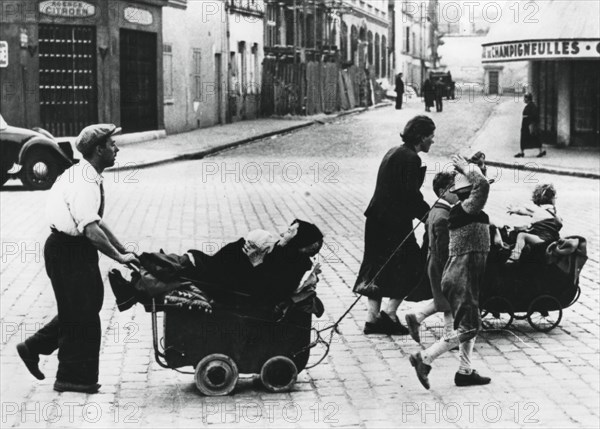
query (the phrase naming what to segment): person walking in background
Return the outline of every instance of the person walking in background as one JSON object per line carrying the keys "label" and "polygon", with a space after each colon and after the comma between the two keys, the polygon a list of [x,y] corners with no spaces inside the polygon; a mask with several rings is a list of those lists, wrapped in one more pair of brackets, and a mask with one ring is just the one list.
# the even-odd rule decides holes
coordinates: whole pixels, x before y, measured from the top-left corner
{"label": "person walking in background", "polygon": [[402,73],[398,73],[395,80],[396,103],[396,110],[398,110],[402,109],[403,100],[404,88],[404,83],[402,79],[403,74]]}
{"label": "person walking in background", "polygon": [[111,124],[97,124],[83,128],[76,141],[76,146],[83,156],[82,160],[63,173],[51,189],[48,198],[47,212],[51,233],[44,246],[44,255],[46,271],[51,281],[58,307],[58,315],[32,336],[17,345],[17,352],[33,376],[40,380],[46,378],[38,366],[40,354],[49,355],[58,349],[58,368],[54,390],[91,393],[98,393],[99,358],[101,339],[101,323],[99,315],[103,302],[103,283],[98,264],[98,250],[112,259],[123,264],[137,262],[136,256],[125,249],[103,220],[104,206],[103,178],[101,174],[105,169],[114,165],[118,149],[112,137],[122,130]]}
{"label": "person walking in background", "polygon": [[425,112],[431,112],[430,108],[434,106],[435,96],[435,86],[431,79],[427,78],[423,84],[422,91],[423,96],[425,105]]}
{"label": "person walking in background", "polygon": [[445,90],[445,85],[443,82],[442,78],[438,78],[435,82],[434,86],[435,98],[435,102],[436,112],[442,112],[443,110],[443,98]]}
{"label": "person walking in background", "polygon": [[430,316],[438,312],[444,312],[444,335],[450,334],[453,330],[453,318],[450,306],[441,289],[442,272],[448,259],[449,235],[448,220],[451,207],[459,201],[456,194],[449,192],[449,188],[453,185],[455,174],[450,172],[440,172],[433,178],[433,189],[439,199],[432,208],[428,216],[426,225],[429,247],[427,261],[427,272],[430,282],[433,300],[428,302],[416,311],[406,314],[405,318],[410,335],[417,343],[421,342],[419,331],[421,323]]}
{"label": "person walking in background", "polygon": [[[435,123],[426,116],[416,116],[407,123],[401,136],[404,144],[390,149],[384,157],[379,168],[374,194],[366,211],[365,238],[364,256],[354,288],[354,292],[368,297],[368,314],[364,329],[365,334],[381,333],[385,334],[408,335],[408,330],[398,319],[396,312],[403,300],[418,284],[422,272],[420,250],[413,232],[412,220],[425,218],[429,208],[420,191],[425,175],[425,169],[417,152],[428,152],[434,141]],[[389,298],[385,311],[381,311],[382,298]]]}
{"label": "person walking in background", "polygon": [[430,388],[428,376],[433,361],[456,346],[460,347],[460,365],[454,379],[456,386],[487,385],[492,379],[479,375],[471,366],[471,356],[476,336],[482,327],[479,309],[479,292],[484,276],[487,257],[489,253],[491,241],[488,215],[483,210],[488,198],[490,184],[477,166],[470,166],[463,157],[455,155],[451,158],[455,168],[461,175],[457,177],[451,192],[456,193],[460,202],[451,208],[449,218],[449,257],[443,272],[441,285],[442,291],[449,303],[453,314],[455,331],[443,337],[427,349],[410,355],[409,362],[415,369],[418,379],[426,389]]}
{"label": "person walking in background", "polygon": [[539,110],[533,99],[532,93],[526,93],[524,96],[524,101],[526,104],[522,114],[522,120],[520,136],[520,151],[513,157],[524,157],[524,151],[527,149],[533,149],[537,148],[539,151],[537,157],[542,157],[546,155],[546,151],[542,147],[542,143],[539,134]]}

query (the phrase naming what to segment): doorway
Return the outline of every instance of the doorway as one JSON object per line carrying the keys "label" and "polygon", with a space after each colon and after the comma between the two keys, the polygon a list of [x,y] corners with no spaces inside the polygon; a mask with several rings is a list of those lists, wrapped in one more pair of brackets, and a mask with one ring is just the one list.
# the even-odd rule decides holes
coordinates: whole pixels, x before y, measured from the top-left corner
{"label": "doorway", "polygon": [[121,126],[124,132],[137,132],[158,129],[157,76],[157,35],[154,33],[121,29],[120,34],[120,88]]}
{"label": "doorway", "polygon": [[39,24],[39,80],[40,102],[40,118],[41,126],[55,136],[77,136],[84,127],[97,122],[98,116],[97,93],[96,27],[86,26],[74,26],[47,24]]}
{"label": "doorway", "polygon": [[497,95],[499,92],[499,72],[497,71],[490,71],[489,74],[489,90],[488,94],[491,95]]}

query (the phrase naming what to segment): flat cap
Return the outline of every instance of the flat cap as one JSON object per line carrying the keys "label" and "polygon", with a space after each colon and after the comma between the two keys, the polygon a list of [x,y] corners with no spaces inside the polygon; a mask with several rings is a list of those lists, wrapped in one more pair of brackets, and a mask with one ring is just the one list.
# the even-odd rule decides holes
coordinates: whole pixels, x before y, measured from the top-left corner
{"label": "flat cap", "polygon": [[113,124],[95,124],[86,127],[82,130],[76,140],[76,148],[83,154],[89,153],[94,147],[110,136],[115,135],[120,133],[122,129]]}

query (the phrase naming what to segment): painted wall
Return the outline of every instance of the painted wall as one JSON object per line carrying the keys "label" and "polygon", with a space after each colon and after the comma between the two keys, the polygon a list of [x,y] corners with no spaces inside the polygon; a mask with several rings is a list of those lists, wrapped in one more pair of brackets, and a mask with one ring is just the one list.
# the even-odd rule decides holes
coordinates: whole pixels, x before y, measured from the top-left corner
{"label": "painted wall", "polygon": [[[487,85],[487,77],[481,59],[482,44],[486,38],[481,36],[447,36],[443,38],[444,44],[438,48],[441,56],[441,67],[451,72],[454,80],[458,83],[474,83],[482,89]],[[520,62],[508,62],[500,64],[500,86],[504,92],[512,92],[516,89],[519,91],[528,81],[527,76],[528,64],[524,61]]]}
{"label": "painted wall", "polygon": [[[217,67],[215,54],[221,54],[221,71],[226,70],[226,48],[225,44],[226,20],[222,1],[204,0],[188,1],[186,9],[167,7],[163,9],[163,44],[170,46],[171,53],[163,52],[163,56],[166,60],[163,75],[166,90],[163,98],[166,132],[171,133],[184,132],[192,129],[214,125],[224,121],[225,111],[226,76],[222,71],[220,79],[216,79]],[[220,101],[217,95],[220,84],[222,89]],[[198,55],[200,56],[199,70],[196,70]]]}
{"label": "painted wall", "polygon": [[[121,29],[127,29],[157,33],[157,46],[161,45],[162,10],[165,0],[134,0],[128,1],[106,0],[87,0],[83,2],[94,7],[93,16],[56,16],[40,13],[40,0],[22,0],[20,1],[2,1],[0,17],[0,40],[8,42],[9,62],[8,67],[0,69],[1,112],[5,120],[12,125],[26,127],[40,126],[39,42],[38,24],[47,24],[90,26],[95,27],[96,46],[97,118],[98,122],[109,122],[120,124],[120,56],[119,33]],[[157,51],[157,117],[159,129],[163,127],[162,94],[162,55]],[[137,23],[134,17],[125,18],[125,10],[132,7],[151,15],[150,23]],[[21,49],[19,41],[22,28],[27,32],[29,49]],[[100,54],[101,49],[106,51],[104,55]]]}
{"label": "painted wall", "polygon": [[[256,15],[233,11],[229,12],[229,93],[230,120],[239,120],[255,118],[258,114],[260,98],[264,41],[264,17],[262,13],[265,9],[264,2],[256,0],[255,5]],[[245,61],[245,67],[242,66]]]}

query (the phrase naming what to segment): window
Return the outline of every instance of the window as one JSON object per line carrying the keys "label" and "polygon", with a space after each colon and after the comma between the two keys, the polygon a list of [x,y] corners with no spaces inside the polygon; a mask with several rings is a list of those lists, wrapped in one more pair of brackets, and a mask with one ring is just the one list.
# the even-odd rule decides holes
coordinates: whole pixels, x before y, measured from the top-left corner
{"label": "window", "polygon": [[193,97],[194,101],[201,101],[202,94],[201,87],[202,89],[201,74],[201,49],[193,49]]}
{"label": "window", "polygon": [[163,74],[164,96],[165,99],[169,99],[173,98],[173,67],[172,48],[172,44],[163,44]]}
{"label": "window", "polygon": [[406,36],[405,37],[405,51],[406,53],[410,53],[410,29],[409,27],[405,27]]}

